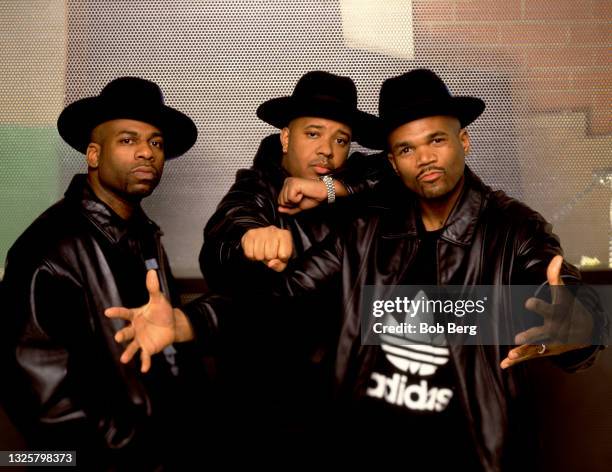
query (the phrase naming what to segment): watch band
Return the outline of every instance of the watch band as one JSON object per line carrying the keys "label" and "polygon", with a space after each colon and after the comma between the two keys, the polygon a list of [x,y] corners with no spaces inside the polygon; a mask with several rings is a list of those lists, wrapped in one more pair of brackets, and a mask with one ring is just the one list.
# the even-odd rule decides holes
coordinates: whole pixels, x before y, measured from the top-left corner
{"label": "watch band", "polygon": [[327,200],[328,204],[331,204],[335,202],[336,197],[334,184],[333,179],[330,175],[325,175],[319,178],[325,184],[327,191]]}

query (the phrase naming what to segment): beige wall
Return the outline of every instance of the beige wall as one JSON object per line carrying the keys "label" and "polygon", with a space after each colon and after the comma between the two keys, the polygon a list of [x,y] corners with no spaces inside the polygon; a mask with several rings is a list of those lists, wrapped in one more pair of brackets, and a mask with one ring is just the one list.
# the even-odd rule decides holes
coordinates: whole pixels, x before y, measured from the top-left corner
{"label": "beige wall", "polygon": [[4,0],[3,14],[0,18],[0,65],[0,122],[6,124],[11,123],[25,125],[53,125],[63,105],[67,45],[66,22],[66,6],[64,0]]}
{"label": "beige wall", "polygon": [[3,223],[0,227],[0,279],[2,275],[6,252],[15,239],[38,214],[58,198],[60,191],[58,187],[58,162],[56,145],[59,139],[55,124],[64,102],[67,49],[67,34],[66,5],[64,0],[11,0],[2,2],[0,21],[0,198],[5,209],[2,215]]}

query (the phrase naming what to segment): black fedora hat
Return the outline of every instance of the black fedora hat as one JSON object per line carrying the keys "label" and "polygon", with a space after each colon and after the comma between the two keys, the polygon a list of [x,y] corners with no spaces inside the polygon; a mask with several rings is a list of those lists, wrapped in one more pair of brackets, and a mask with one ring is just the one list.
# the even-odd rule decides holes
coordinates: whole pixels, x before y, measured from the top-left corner
{"label": "black fedora hat", "polygon": [[180,156],[193,146],[197,138],[197,128],[194,122],[186,115],[164,104],[163,95],[158,85],[153,82],[138,77],[120,77],[107,84],[98,96],[84,98],[67,106],[59,116],[57,123],[59,133],[69,145],[84,154],[90,142],[92,130],[101,123],[116,119],[132,119],[150,124],[160,129],[164,136],[164,147],[166,160]]}
{"label": "black fedora hat", "polygon": [[457,117],[460,122],[461,126],[465,127],[481,115],[485,108],[485,104],[481,99],[467,96],[452,96],[441,78],[431,71],[426,69],[416,69],[395,77],[385,80],[382,85],[379,97],[379,112],[383,133],[377,147],[381,149],[386,147],[386,139],[389,133],[398,127],[411,121],[431,116],[444,115]]}
{"label": "black fedora hat", "polygon": [[344,123],[352,128],[353,139],[366,147],[370,147],[372,138],[376,135],[375,131],[379,123],[375,116],[357,109],[357,92],[356,87],[352,79],[322,71],[312,71],[303,75],[297,83],[291,96],[285,96],[269,100],[261,104],[257,110],[257,117],[277,128],[283,128],[292,120],[299,117],[308,116],[324,118]]}

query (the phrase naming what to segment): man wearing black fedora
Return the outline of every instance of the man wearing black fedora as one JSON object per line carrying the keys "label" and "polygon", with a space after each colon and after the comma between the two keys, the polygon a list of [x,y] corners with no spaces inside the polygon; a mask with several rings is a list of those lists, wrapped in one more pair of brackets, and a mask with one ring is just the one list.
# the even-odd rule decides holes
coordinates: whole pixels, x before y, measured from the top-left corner
{"label": "man wearing black fedora", "polygon": [[[328,231],[329,212],[337,213],[333,206],[321,205],[318,212],[310,213],[306,222],[286,216],[300,209],[312,208],[324,202],[333,203],[336,199],[356,192],[378,180],[385,167],[376,159],[355,152],[348,160],[351,140],[368,147],[375,143],[378,120],[373,116],[358,109],[356,87],[350,78],[319,71],[305,73],[297,83],[292,95],[268,100],[257,108],[257,117],[281,130],[280,134],[270,135],[262,141],[251,168],[238,171],[235,183],[221,202],[206,226],[204,233],[204,244],[200,256],[201,268],[210,286],[215,287],[219,282],[227,290],[227,282],[232,281],[241,270],[259,268],[256,264],[246,264],[245,259],[262,262],[272,268],[289,259],[293,251],[300,253],[314,242],[322,240]],[[294,241],[290,236],[291,225],[297,226],[293,232],[302,236]],[[286,180],[293,182],[292,189],[281,193]]]}
{"label": "man wearing black fedora", "polygon": [[[321,340],[331,334],[311,319],[314,312],[321,318],[331,319],[336,310],[319,298],[296,304],[288,301],[271,309],[266,301],[258,304],[257,299],[269,292],[267,267],[280,269],[293,254],[300,254],[326,237],[340,221],[344,203],[342,197],[358,192],[371,185],[388,166],[381,160],[355,153],[349,158],[350,141],[356,141],[367,147],[374,138],[375,117],[358,109],[356,86],[350,78],[320,71],[305,73],[298,81],[291,95],[268,100],[257,108],[257,117],[281,131],[263,139],[250,169],[238,170],[235,182],[218,206],[204,229],[204,243],[200,255],[200,267],[210,288],[220,293],[231,295],[249,304],[245,311],[255,325],[252,338],[262,339],[258,333],[269,339],[286,340],[279,345],[270,341],[258,343],[253,352],[271,351],[262,355],[256,389],[265,397],[287,398],[286,403],[297,404],[308,402],[309,394],[302,392],[309,383],[305,378],[311,370],[309,358],[314,359],[316,377],[321,368]],[[291,327],[273,330],[290,313],[299,327],[290,337]],[[285,198],[281,191],[285,182],[290,182],[292,199]],[[276,385],[264,379],[265,374],[275,379]],[[295,210],[311,208],[316,208],[294,215]]]}
{"label": "man wearing black fedora", "polygon": [[[149,452],[141,467],[154,470],[174,453],[172,441],[181,436],[173,418],[194,418],[199,379],[187,375],[189,367],[184,350],[178,352],[171,346],[152,360],[143,357],[142,370],[150,369],[153,374],[142,378],[139,365],[118,362],[122,351],[114,336],[125,323],[104,317],[103,311],[112,305],[141,306],[148,298],[147,289],[177,301],[159,227],[144,214],[139,202],[153,192],[161,179],[165,160],[177,158],[190,149],[197,139],[197,127],[188,116],[164,104],[162,92],[155,83],[139,78],[125,77],[112,80],[98,96],[81,99],[64,108],[57,122],[60,135],[72,147],[85,155],[88,173],[75,175],[62,200],[48,209],[29,226],[8,252],[3,287],[2,357],[4,381],[3,395],[8,413],[25,436],[29,449],[77,451],[76,463],[91,470],[121,469],[133,464],[145,449]],[[147,268],[151,270],[145,288]]]}
{"label": "man wearing black fedora", "polygon": [[[535,467],[536,433],[528,392],[528,359],[548,357],[570,372],[592,365],[603,342],[606,324],[594,302],[588,312],[572,299],[566,305],[555,305],[555,310],[570,310],[571,316],[554,317],[551,305],[530,299],[525,306],[544,318],[544,325],[518,332],[513,340],[519,347],[505,346],[500,340],[510,315],[506,309],[503,286],[534,284],[562,285],[580,277],[576,269],[563,261],[559,241],[544,218],[523,204],[486,186],[464,163],[471,144],[466,127],[484,111],[485,105],[479,98],[452,96],[443,81],[432,71],[419,69],[388,79],[382,84],[379,106],[381,135],[377,148],[384,149],[397,176],[381,183],[370,204],[354,213],[347,233],[329,238],[297,260],[291,261],[276,288],[279,295],[297,297],[319,293],[332,281],[341,279],[341,317],[335,345],[334,365],[340,429],[348,434],[371,435],[388,440],[386,450],[393,456],[393,438],[405,445],[406,458],[420,470],[530,470]],[[492,289],[491,320],[501,320],[491,326],[492,341],[478,345],[445,344],[435,346],[407,336],[401,341],[383,341],[377,345],[362,344],[363,314],[371,313],[368,300],[390,300],[395,286],[441,286],[489,285]],[[570,343],[554,334],[567,328],[570,319],[576,329]]]}

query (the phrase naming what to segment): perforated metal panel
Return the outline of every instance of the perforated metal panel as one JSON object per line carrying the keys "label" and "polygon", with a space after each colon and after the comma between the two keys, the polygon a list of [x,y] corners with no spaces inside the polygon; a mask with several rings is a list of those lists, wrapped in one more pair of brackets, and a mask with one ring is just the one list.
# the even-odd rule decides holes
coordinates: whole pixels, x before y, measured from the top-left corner
{"label": "perforated metal panel", "polygon": [[[610,15],[603,1],[508,0],[503,2],[457,0],[371,1],[237,1],[121,1],[67,1],[67,56],[65,104],[97,92],[111,79],[121,75],[137,75],[157,81],[165,92],[167,103],[191,115],[200,129],[198,142],[188,154],[167,165],[162,184],[144,206],[165,231],[165,242],[177,275],[198,276],[197,256],[202,240],[202,228],[234,178],[236,169],[250,165],[260,140],[274,129],[255,118],[256,106],[269,98],[290,94],[298,78],[307,70],[325,70],[353,77],[357,85],[362,109],[376,113],[379,87],[384,79],[416,67],[431,68],[444,78],[453,93],[480,96],[488,105],[482,117],[469,127],[473,143],[469,164],[487,183],[527,202],[554,222],[571,261],[578,263],[582,255],[593,257],[608,265],[612,186],[592,182],[594,173],[605,173],[612,166],[610,127]],[[83,157],[62,143],[48,152],[58,154],[61,164],[60,188],[64,188],[73,173],[84,170]],[[8,38],[6,47],[20,47]],[[33,7],[33,14],[39,14],[42,8]],[[1,208],[3,218],[11,209]],[[6,15],[4,3],[0,14]]]}
{"label": "perforated metal panel", "polygon": [[55,121],[64,104],[64,92],[66,33],[64,1],[52,0],[43,2],[30,0],[12,0],[0,2],[0,262],[0,279],[2,275],[6,251],[28,224],[53,201],[57,199],[59,182],[58,163],[55,152],[56,144],[60,139],[55,128]]}

